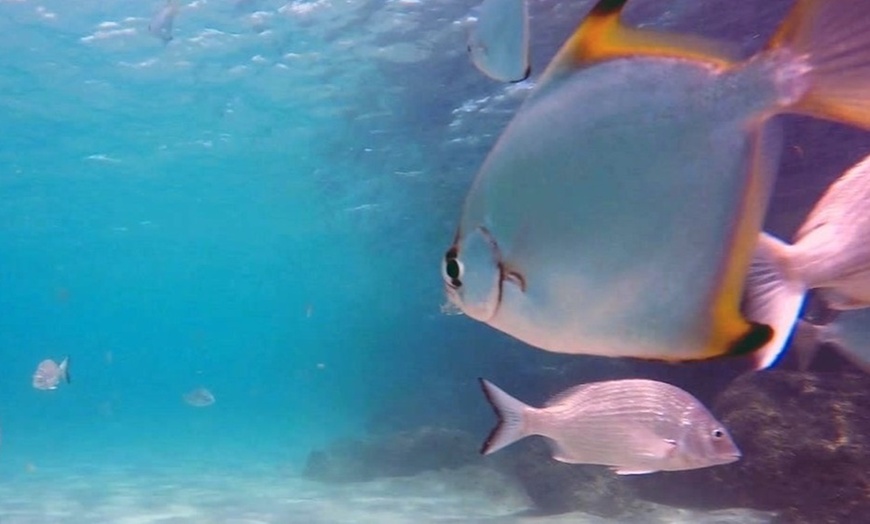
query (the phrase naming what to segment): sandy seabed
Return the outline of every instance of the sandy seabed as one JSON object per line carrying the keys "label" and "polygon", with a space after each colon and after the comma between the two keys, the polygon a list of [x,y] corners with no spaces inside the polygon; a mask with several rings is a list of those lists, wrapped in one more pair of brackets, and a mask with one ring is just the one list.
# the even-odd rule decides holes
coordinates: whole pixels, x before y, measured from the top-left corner
{"label": "sandy seabed", "polygon": [[747,510],[698,512],[655,505],[642,515],[616,520],[579,513],[545,516],[534,514],[523,491],[509,479],[489,469],[473,467],[410,477],[342,484],[324,484],[303,479],[276,468],[222,468],[199,465],[161,467],[78,467],[73,470],[38,469],[0,480],[0,524],[333,524],[468,523],[543,524],[620,522],[661,524],[767,523],[773,515]]}

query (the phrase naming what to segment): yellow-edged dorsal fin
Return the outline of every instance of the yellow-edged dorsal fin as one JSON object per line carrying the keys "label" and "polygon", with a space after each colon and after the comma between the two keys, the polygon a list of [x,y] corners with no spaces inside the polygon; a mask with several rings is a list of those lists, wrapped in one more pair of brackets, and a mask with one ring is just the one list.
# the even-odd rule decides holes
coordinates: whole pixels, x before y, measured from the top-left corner
{"label": "yellow-edged dorsal fin", "polygon": [[667,33],[651,30],[626,27],[621,21],[621,13],[628,0],[599,0],[572,35],[564,44],[545,70],[539,85],[544,84],[578,69],[603,61],[634,56],[650,56],[693,60],[703,62],[715,67],[727,68],[736,63],[736,54],[729,45],[696,36]]}

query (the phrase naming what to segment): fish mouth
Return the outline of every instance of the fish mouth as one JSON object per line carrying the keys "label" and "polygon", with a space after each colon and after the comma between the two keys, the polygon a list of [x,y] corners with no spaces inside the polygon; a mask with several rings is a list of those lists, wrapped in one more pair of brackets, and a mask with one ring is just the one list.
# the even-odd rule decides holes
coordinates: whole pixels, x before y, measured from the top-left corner
{"label": "fish mouth", "polygon": [[731,454],[723,456],[723,460],[722,464],[727,464],[739,461],[742,457],[742,453],[738,452],[736,452]]}

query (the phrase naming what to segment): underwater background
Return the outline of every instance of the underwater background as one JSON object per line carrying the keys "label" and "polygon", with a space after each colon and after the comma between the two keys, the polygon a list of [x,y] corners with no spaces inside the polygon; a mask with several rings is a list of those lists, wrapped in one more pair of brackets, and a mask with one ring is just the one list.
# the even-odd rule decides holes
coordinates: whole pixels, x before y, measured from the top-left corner
{"label": "underwater background", "polygon": [[[463,198],[483,158],[552,55],[591,6],[591,1],[530,0],[533,77],[519,84],[500,84],[483,77],[468,61],[463,22],[476,0],[198,0],[181,4],[172,41],[165,44],[147,32],[148,21],[163,2],[0,0],[0,523],[624,522],[857,522],[870,510],[867,447],[861,437],[870,427],[867,378],[826,352],[812,374],[791,373],[788,358],[767,378],[739,377],[746,370],[723,362],[678,366],[544,353],[460,315],[445,314],[439,263],[453,236]],[[745,459],[717,469],[617,479],[601,468],[555,464],[533,439],[485,459],[476,452],[495,420],[476,383],[482,375],[534,404],[578,382],[627,377],[667,379],[738,422],[763,397],[789,430],[763,442],[731,427]],[[829,183],[870,151],[865,135],[846,126],[785,116],[786,145],[766,230],[788,239]],[[631,0],[626,15],[631,23],[736,41],[748,55],[762,47],[792,2],[786,0]],[[829,436],[799,432],[826,424],[814,419],[848,397],[852,446],[832,458],[800,450]],[[29,381],[39,361],[69,355],[71,383],[51,392],[34,390]],[[215,405],[199,408],[184,403],[182,395],[200,386],[214,393]],[[787,453],[809,462],[776,470],[770,456],[790,444]],[[810,382],[816,392],[786,406]]]}

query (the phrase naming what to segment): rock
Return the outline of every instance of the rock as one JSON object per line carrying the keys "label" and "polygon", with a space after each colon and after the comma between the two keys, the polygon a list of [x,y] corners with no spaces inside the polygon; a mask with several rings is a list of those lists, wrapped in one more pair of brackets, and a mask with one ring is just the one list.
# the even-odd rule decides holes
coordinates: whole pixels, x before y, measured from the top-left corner
{"label": "rock", "polygon": [[660,474],[655,477],[631,479],[631,483],[643,497],[660,502],[688,506],[747,507],[780,512],[780,522],[792,524],[815,524],[864,522],[870,514],[870,377],[863,374],[843,373],[805,373],[789,371],[765,371],[745,375],[739,378],[716,399],[712,411],[728,428],[743,453],[743,459],[733,464],[694,471]]}
{"label": "rock", "polygon": [[347,440],[336,442],[325,450],[318,450],[310,453],[303,474],[308,479],[329,482],[351,482],[372,480],[377,478],[411,476],[425,471],[456,468],[480,462],[477,452],[478,444],[476,439],[467,432],[450,429],[424,427],[418,429],[358,440]]}
{"label": "rock", "polygon": [[493,456],[494,466],[517,477],[532,502],[541,513],[553,514],[577,511],[607,517],[622,516],[644,510],[644,503],[638,500],[633,489],[605,467],[567,464],[553,460],[549,446],[541,439],[529,439]]}

